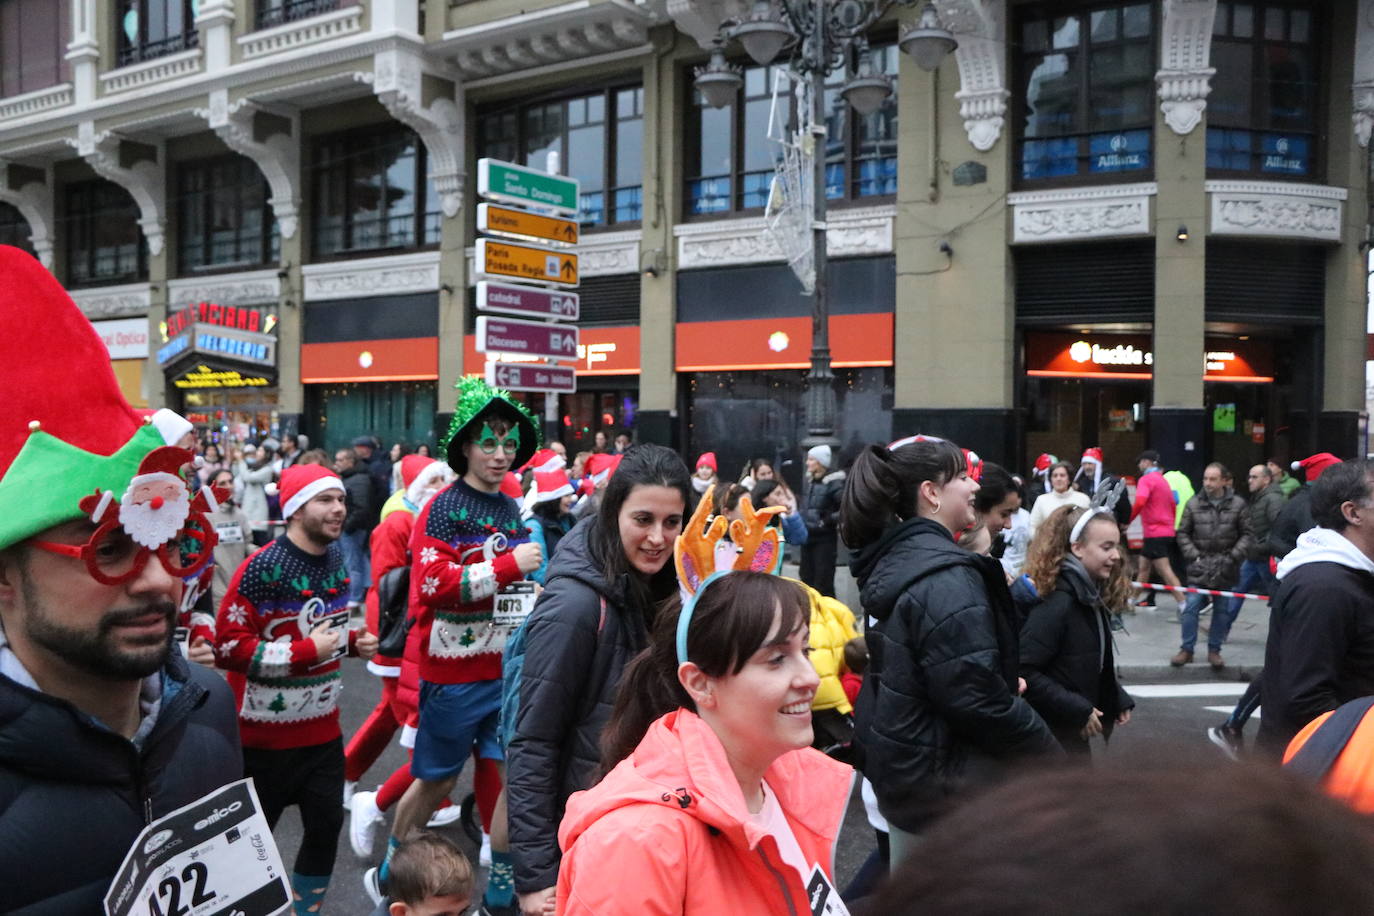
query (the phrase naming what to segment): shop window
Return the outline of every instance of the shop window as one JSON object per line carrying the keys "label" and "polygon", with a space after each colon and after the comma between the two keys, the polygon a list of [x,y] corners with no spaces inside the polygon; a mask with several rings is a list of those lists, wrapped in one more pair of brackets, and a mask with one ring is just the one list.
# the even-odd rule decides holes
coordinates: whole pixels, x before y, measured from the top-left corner
{"label": "shop window", "polygon": [[209,161],[185,163],[179,166],[177,181],[178,249],[180,271],[184,273],[213,269],[229,269],[275,263],[279,257],[279,234],[268,200],[270,193],[265,179],[253,161],[239,155]]}
{"label": "shop window", "polygon": [[[688,115],[686,213],[696,215],[763,209],[766,203],[780,146],[769,138],[770,112],[776,119],[772,136],[784,136],[796,125],[795,96],[784,66],[746,67],[743,85],[735,102],[718,109],[710,107],[699,92],[692,90]],[[894,91],[875,114],[861,116],[839,96],[847,75],[842,69],[829,77],[825,94],[826,126],[826,195],[828,200],[849,200],[895,195],[897,180],[897,144],[898,116],[895,78]],[[892,77],[897,74],[899,52],[895,45],[876,45],[870,50],[874,66]]]}
{"label": "shop window", "polygon": [[440,237],[442,214],[434,184],[427,179],[426,151],[415,132],[400,125],[345,132],[322,138],[315,145],[312,171],[313,193],[313,249],[316,257],[333,257],[437,245]]}
{"label": "shop window", "polygon": [[128,192],[111,182],[98,180],[70,185],[66,189],[62,230],[66,238],[66,257],[68,280],[71,285],[106,284],[139,281],[147,278],[147,253],[138,224],[139,209]]}
{"label": "shop window", "polygon": [[1312,179],[1317,172],[1320,113],[1320,79],[1319,32],[1316,6],[1295,4],[1218,2],[1210,58],[1217,71],[1208,100],[1207,167],[1210,172],[1242,174],[1273,179]]}
{"label": "shop window", "polygon": [[19,248],[28,252],[34,254],[30,239],[31,231],[29,224],[19,211],[14,207],[4,203],[0,203],[0,245],[7,245]]}
{"label": "shop window", "polygon": [[70,20],[71,4],[52,0],[0,0],[0,97],[13,96],[54,86],[69,80],[69,67],[64,58],[71,35]]}
{"label": "shop window", "polygon": [[1115,180],[1137,180],[1152,169],[1152,132],[1155,91],[1155,15],[1152,3],[1115,3],[1085,10],[1039,5],[1023,8],[1017,23],[1020,39],[1017,80],[1020,131],[1017,137],[1018,175],[1021,181],[1099,182]]}
{"label": "shop window", "polygon": [[478,117],[478,156],[514,162],[538,169],[547,169],[549,154],[558,153],[561,172],[580,181],[579,221],[588,227],[640,222],[642,215],[642,176],[644,91],[641,85],[606,89],[577,97],[531,102],[481,112]]}
{"label": "shop window", "polygon": [[124,0],[113,7],[116,11],[117,63],[122,67],[198,47],[198,32],[194,24],[198,0]]}
{"label": "shop window", "polygon": [[332,11],[339,8],[339,0],[258,0],[255,12],[256,28],[262,29],[293,22],[323,13]]}

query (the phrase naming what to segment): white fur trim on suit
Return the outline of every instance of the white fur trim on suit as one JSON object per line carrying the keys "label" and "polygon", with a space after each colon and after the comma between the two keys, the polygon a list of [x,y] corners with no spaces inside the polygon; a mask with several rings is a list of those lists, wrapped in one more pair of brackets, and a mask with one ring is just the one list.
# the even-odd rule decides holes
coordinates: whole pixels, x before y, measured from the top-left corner
{"label": "white fur trim on suit", "polygon": [[295,495],[282,506],[282,514],[284,519],[289,519],[298,509],[315,496],[330,489],[336,489],[340,492],[345,492],[342,480],[334,476],[325,476],[316,479],[300,489]]}

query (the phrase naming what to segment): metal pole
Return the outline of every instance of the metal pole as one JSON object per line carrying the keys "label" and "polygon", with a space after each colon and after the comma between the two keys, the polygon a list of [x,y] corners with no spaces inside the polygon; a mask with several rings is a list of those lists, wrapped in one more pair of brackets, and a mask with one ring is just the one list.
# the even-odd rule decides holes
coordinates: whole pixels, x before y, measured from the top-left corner
{"label": "metal pole", "polygon": [[812,56],[810,78],[814,177],[813,184],[813,261],[815,277],[812,299],[812,341],[811,366],[807,379],[806,405],[808,436],[801,444],[806,448],[823,444],[838,447],[834,432],[836,400],[828,339],[829,308],[827,274],[826,124],[825,85],[829,49],[826,45],[825,0],[816,0],[815,31],[810,43]]}

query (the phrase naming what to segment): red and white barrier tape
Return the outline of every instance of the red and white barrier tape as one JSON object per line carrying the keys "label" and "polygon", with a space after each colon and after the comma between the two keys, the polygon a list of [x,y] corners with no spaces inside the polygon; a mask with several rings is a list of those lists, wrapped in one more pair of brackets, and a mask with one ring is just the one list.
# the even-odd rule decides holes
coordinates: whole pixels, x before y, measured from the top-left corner
{"label": "red and white barrier tape", "polygon": [[1215,597],[1236,597],[1267,602],[1270,600],[1268,596],[1221,590],[1206,589],[1198,587],[1183,586],[1178,589],[1165,585],[1152,583],[1132,582],[1131,585],[1138,588],[1164,592],[1174,592],[1180,590],[1190,593],[1207,595]]}

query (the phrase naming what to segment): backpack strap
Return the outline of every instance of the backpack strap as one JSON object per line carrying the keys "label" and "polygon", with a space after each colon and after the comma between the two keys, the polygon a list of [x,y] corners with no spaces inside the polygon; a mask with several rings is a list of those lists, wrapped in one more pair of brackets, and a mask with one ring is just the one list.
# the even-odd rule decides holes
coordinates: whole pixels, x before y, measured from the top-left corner
{"label": "backpack strap", "polygon": [[1365,697],[1342,704],[1312,735],[1308,740],[1285,765],[1286,769],[1317,783],[1326,776],[1351,739],[1366,714],[1374,705],[1374,697]]}

